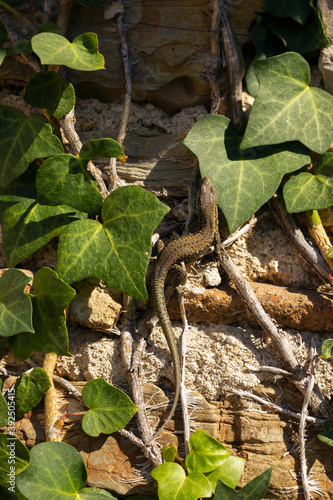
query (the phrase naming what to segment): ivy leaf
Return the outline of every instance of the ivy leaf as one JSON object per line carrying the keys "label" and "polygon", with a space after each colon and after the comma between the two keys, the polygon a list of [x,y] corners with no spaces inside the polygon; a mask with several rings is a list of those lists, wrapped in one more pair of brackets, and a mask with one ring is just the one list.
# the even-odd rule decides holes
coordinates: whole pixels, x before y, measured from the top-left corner
{"label": "ivy leaf", "polygon": [[333,447],[333,420],[326,420],[322,425],[324,429],[324,431],[320,433],[317,434],[317,438],[329,446]]}
{"label": "ivy leaf", "polygon": [[68,500],[77,500],[79,492],[86,482],[87,478],[87,473],[84,461],[80,454],[76,449],[69,445],[61,442],[44,442],[32,447],[30,454],[31,459],[29,466],[16,477],[17,489],[29,500],[34,500],[37,498],[65,498]]}
{"label": "ivy leaf", "polygon": [[316,153],[324,153],[331,144],[333,137],[333,116],[331,112],[333,104],[333,97],[321,89],[309,87],[310,77],[310,68],[307,62],[298,54],[290,52],[264,60],[255,62],[254,68],[259,84],[258,96],[253,104],[244,136],[241,145],[241,149],[272,144],[278,144],[290,141],[299,141]]}
{"label": "ivy leaf", "polygon": [[7,426],[8,422],[8,406],[6,401],[4,397],[0,391],[0,427],[2,427]]}
{"label": "ivy leaf", "polygon": [[44,394],[48,391],[51,386],[51,383],[48,375],[42,368],[36,367],[29,373],[25,374],[18,379],[15,384],[15,397],[16,407],[15,409],[17,418],[21,418],[27,412],[38,405]]}
{"label": "ivy leaf", "polygon": [[247,90],[252,96],[257,97],[259,85],[254,69],[254,64],[256,60],[260,60],[277,55],[285,51],[282,42],[278,39],[273,39],[269,34],[268,30],[263,21],[261,16],[257,16],[257,22],[251,30],[250,35],[251,40],[255,47],[255,58],[250,64],[246,72],[246,78],[245,76]]}
{"label": "ivy leaf", "polygon": [[31,48],[31,40],[22,38],[12,45],[7,51],[7,55],[12,55],[20,53],[27,54],[31,53],[32,49]]}
{"label": "ivy leaf", "polygon": [[221,443],[211,436],[206,434],[203,430],[199,429],[192,434],[189,440],[189,445],[192,451],[186,456],[185,461],[186,467],[189,472],[202,472],[200,473],[210,472],[221,466],[226,460],[229,457],[230,453]]}
{"label": "ivy leaf", "polygon": [[[123,162],[126,160],[122,146],[117,142],[111,139],[105,139],[91,140],[86,142],[82,147],[78,157],[66,154],[53,156],[44,162],[39,169],[37,175],[36,184],[38,195],[38,200],[41,204],[52,205],[57,205],[62,204],[69,205],[81,211],[91,214],[100,214],[102,205],[103,199],[96,186],[96,182],[87,170],[89,160],[98,156],[109,157],[115,157],[119,159]],[[73,198],[73,192],[77,194]]]}
{"label": "ivy leaf", "polygon": [[65,310],[73,299],[75,295],[75,291],[58,277],[56,272],[44,266],[37,272],[34,281],[35,296],[32,296],[33,312],[33,324],[35,331],[34,335],[27,333],[21,333],[13,337],[9,341],[9,345],[16,357],[20,360],[24,360],[28,358],[33,351],[48,352],[54,352],[60,355],[65,355],[70,356],[68,349],[69,342],[66,321]]}
{"label": "ivy leaf", "polygon": [[198,157],[200,170],[202,177],[209,176],[216,190],[218,204],[226,218],[230,232],[234,231],[268,200],[272,197],[279,185],[284,174],[298,169],[311,161],[302,146],[296,143],[292,143],[244,151],[238,149],[241,139],[232,123],[229,119],[221,115],[207,115],[200,118],[191,130],[184,141],[185,145]]}
{"label": "ivy leaf", "polygon": [[58,73],[51,71],[42,71],[35,74],[30,80],[25,89],[24,100],[29,104],[36,107],[46,109],[57,119],[61,119],[74,107],[75,101],[75,93],[74,88],[71,83],[63,79]]}
{"label": "ivy leaf", "polygon": [[59,139],[52,134],[51,125],[47,123],[46,119],[40,115],[32,115],[29,119],[20,111],[12,107],[0,105],[0,147],[1,151],[0,162],[0,185],[4,186],[21,175],[27,168],[29,163],[39,158],[46,158],[54,154],[62,153],[63,149]]}
{"label": "ivy leaf", "polygon": [[296,52],[300,54],[309,55],[314,55],[320,48],[329,47],[331,43],[326,36],[322,25],[320,16],[317,10],[313,9],[310,16],[304,25],[302,25],[289,18],[279,19],[269,15],[270,14],[265,15],[265,22],[271,32],[281,40],[287,50]]}
{"label": "ivy leaf", "polygon": [[64,65],[70,68],[83,71],[91,71],[100,69],[104,69],[104,57],[98,51],[98,39],[96,33],[85,33],[75,37],[72,43],[62,36],[54,33],[40,33],[31,39],[33,51],[39,56],[42,64],[53,65]]}
{"label": "ivy leaf", "polygon": [[333,339],[326,339],[323,343],[321,347],[321,354],[324,359],[326,359],[333,358]]}
{"label": "ivy leaf", "polygon": [[123,147],[116,141],[112,139],[108,138],[103,138],[101,139],[96,139],[90,140],[84,143],[79,153],[79,157],[83,159],[88,160],[98,157],[114,157],[118,159],[124,163],[128,157],[124,153]]}
{"label": "ivy leaf", "polygon": [[287,181],[283,188],[283,195],[288,213],[296,213],[311,210],[318,210],[330,207],[333,203],[333,153],[329,152],[322,155],[315,164],[313,173],[307,172],[302,172],[296,175]]}
{"label": "ivy leaf", "polygon": [[24,291],[31,278],[18,269],[8,269],[0,278],[0,336],[6,337],[10,337],[24,331],[30,332],[34,332],[32,321],[32,307],[30,297]]}
{"label": "ivy leaf", "polygon": [[57,206],[47,206],[38,204],[36,200],[37,195],[35,187],[35,173],[30,166],[29,169],[19,178],[5,188],[0,189],[0,209],[2,209],[3,249],[6,261],[9,267],[13,267],[23,260],[31,255],[37,250],[48,243],[53,238],[59,235],[63,227],[68,224],[79,219],[87,218],[87,213],[77,212],[71,207],[63,205]]}
{"label": "ivy leaf", "polygon": [[290,0],[264,0],[262,7],[262,9],[279,18],[289,17],[300,24],[304,24],[311,11],[311,6],[309,0],[294,0],[291,3]]}
{"label": "ivy leaf", "polygon": [[30,459],[30,455],[28,450],[26,447],[15,435],[11,434],[1,433],[0,436],[0,497],[7,500],[27,500],[21,496],[17,490],[16,485],[17,475],[23,471],[28,466]]}
{"label": "ivy leaf", "polygon": [[192,472],[186,476],[184,469],[179,464],[167,462],[160,465],[151,472],[151,476],[158,482],[158,496],[159,500],[196,500],[202,497],[210,497],[212,493],[212,490],[208,480],[202,473],[196,472]]}
{"label": "ivy leaf", "polygon": [[59,239],[57,271],[59,275],[65,282],[70,283],[90,277],[104,280],[109,287],[121,290],[127,294],[140,300],[146,300],[145,276],[151,253],[151,237],[154,230],[168,210],[154,195],[137,186],[125,186],[113,191],[104,202],[101,213],[103,221],[103,225],[94,220],[78,221],[70,225],[62,231]]}
{"label": "ivy leaf", "polygon": [[99,488],[84,488],[79,491],[77,498],[77,500],[117,500],[117,498],[112,495],[108,492]]}
{"label": "ivy leaf", "polygon": [[213,491],[215,491],[217,485],[217,481],[220,480],[225,484],[234,489],[237,485],[239,481],[245,465],[245,459],[237,457],[229,456],[221,466],[209,473],[205,474],[209,481],[212,487]]}
{"label": "ivy leaf", "polygon": [[38,200],[39,204],[52,206],[65,205],[70,206],[78,210],[91,214],[100,214],[103,201],[103,197],[99,192],[96,186],[96,181],[87,170],[88,160],[83,160],[69,154],[64,154],[60,155],[55,155],[49,158],[42,164],[38,170],[36,178],[36,184]]}
{"label": "ivy leaf", "polygon": [[52,207],[38,204],[35,199],[26,199],[26,200],[16,204],[8,209],[3,214],[3,249],[7,265],[13,267],[23,260],[31,255],[37,250],[48,243],[53,238],[59,235],[63,227],[81,218],[86,218],[87,214],[76,212],[73,208],[64,205]]}
{"label": "ivy leaf", "polygon": [[165,462],[172,462],[174,461],[177,454],[177,448],[173,443],[170,447],[166,445],[162,447],[161,452],[163,458]]}
{"label": "ivy leaf", "polygon": [[248,483],[240,490],[236,491],[223,483],[219,480],[217,483],[214,500],[261,500],[264,496],[269,486],[272,471],[272,467],[271,467]]}
{"label": "ivy leaf", "polygon": [[[7,33],[6,28],[4,24],[0,22],[0,44],[6,40],[7,38]],[[0,66],[6,56],[6,50],[1,47],[1,44],[0,47]]]}
{"label": "ivy leaf", "polygon": [[82,422],[82,428],[86,434],[96,437],[101,433],[110,434],[120,429],[125,427],[139,409],[124,392],[109,384],[102,378],[98,378],[90,381],[86,383],[82,391],[82,399],[89,410],[84,416]]}

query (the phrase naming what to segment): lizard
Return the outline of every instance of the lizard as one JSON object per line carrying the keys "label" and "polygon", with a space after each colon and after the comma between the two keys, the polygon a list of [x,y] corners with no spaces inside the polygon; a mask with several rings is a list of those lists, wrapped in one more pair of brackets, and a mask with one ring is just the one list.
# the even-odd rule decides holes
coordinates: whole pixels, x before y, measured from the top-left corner
{"label": "lizard", "polygon": [[181,261],[192,261],[206,254],[214,243],[219,241],[218,224],[218,213],[216,195],[215,190],[209,178],[205,177],[202,184],[200,194],[200,217],[201,221],[199,230],[194,234],[187,235],[175,240],[170,241],[164,248],[157,259],[152,285],[152,291],[156,312],[170,351],[174,369],[175,389],[175,394],[173,403],[169,414],[160,429],[156,432],[155,437],[163,430],[174,414],[178,401],[180,393],[181,373],[181,369],[178,351],[170,319],[168,314],[164,292],[165,283],[168,273],[172,266]]}

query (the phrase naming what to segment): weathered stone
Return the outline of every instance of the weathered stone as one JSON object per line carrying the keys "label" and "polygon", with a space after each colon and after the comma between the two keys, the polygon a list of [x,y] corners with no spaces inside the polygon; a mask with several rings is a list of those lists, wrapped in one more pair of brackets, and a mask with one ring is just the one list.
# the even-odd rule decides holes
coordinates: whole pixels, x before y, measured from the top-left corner
{"label": "weathered stone", "polygon": [[[328,92],[333,94],[333,50],[332,45],[330,47],[322,48],[319,60],[319,69],[322,74],[324,82],[324,89]],[[331,43],[333,40],[333,0],[318,0],[317,5],[320,11],[325,29],[326,36],[330,39]]]}
{"label": "weathered stone", "polygon": [[76,285],[77,294],[69,306],[68,315],[68,320],[76,322],[84,326],[107,332],[113,332],[122,309],[121,298],[121,294],[119,291],[111,290],[104,284],[95,280],[84,280]]}
{"label": "weathered stone", "polygon": [[[127,24],[128,45],[132,64],[132,97],[135,102],[151,101],[167,111],[172,112],[201,103],[209,103],[211,90],[209,83],[204,74],[212,63],[210,54],[211,36],[219,36],[211,33],[211,7],[205,0],[200,0],[194,3],[189,0],[151,3],[142,0],[126,5],[124,12],[124,19]],[[104,3],[90,8],[75,6],[69,29],[70,38],[82,33],[92,31],[98,34],[100,51],[106,58],[106,70],[95,72],[80,72],[68,71],[80,95],[86,97],[97,97],[102,100],[109,101],[120,98],[123,94],[122,84],[124,71],[122,62],[118,49],[119,42],[115,18],[105,20],[105,7]],[[226,2],[226,7],[229,14],[231,26],[237,43],[242,44],[249,40],[248,29],[257,12],[261,10],[261,0]],[[227,78],[226,71],[222,67],[219,83],[221,87],[226,86]]]}

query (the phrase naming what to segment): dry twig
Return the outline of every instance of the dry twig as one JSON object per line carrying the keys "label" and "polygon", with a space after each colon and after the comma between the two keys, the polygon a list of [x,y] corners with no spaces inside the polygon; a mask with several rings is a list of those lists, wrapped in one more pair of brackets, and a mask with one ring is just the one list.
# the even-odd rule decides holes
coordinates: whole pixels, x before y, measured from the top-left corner
{"label": "dry twig", "polygon": [[306,390],[302,407],[301,413],[301,417],[299,423],[299,445],[301,468],[301,475],[304,500],[310,500],[311,496],[310,495],[308,479],[306,460],[306,448],[305,443],[306,439],[305,430],[305,424],[307,416],[307,410],[315,383],[315,379],[314,368],[316,355],[316,350],[312,341],[310,352],[310,369],[311,373]]}
{"label": "dry twig", "polygon": [[190,452],[189,445],[190,432],[189,423],[189,419],[187,402],[186,397],[185,378],[186,356],[187,343],[188,323],[186,313],[184,300],[184,296],[182,294],[180,297],[180,309],[183,325],[183,330],[181,338],[181,377],[180,392],[180,396],[182,411],[182,416],[184,428],[184,438],[185,456]]}
{"label": "dry twig", "polygon": [[[249,309],[260,325],[269,336],[281,354],[284,362],[288,370],[292,372],[293,376],[293,382],[303,395],[308,385],[308,380],[300,366],[300,364],[292,351],[291,347],[281,332],[270,317],[264,310],[246,279],[244,278],[231,258],[222,247],[218,251],[220,264],[234,283],[238,292]],[[321,414],[328,419],[330,414],[323,397],[318,388],[312,393],[310,403],[315,414]]]}
{"label": "dry twig", "polygon": [[[250,392],[238,389],[228,387],[222,391],[226,394],[231,393],[242,398],[246,398],[252,400],[256,403],[260,404],[260,405],[268,407],[277,412],[289,418],[294,418],[292,419],[300,420],[302,415],[301,413],[294,412],[287,409],[275,403],[260,397]],[[323,423],[326,419],[321,419],[306,415],[305,416],[305,421],[311,423],[315,425],[319,425]]]}
{"label": "dry twig", "polygon": [[[129,117],[130,106],[132,94],[132,89],[131,72],[129,58],[129,54],[126,34],[125,25],[123,19],[123,4],[121,0],[117,1],[122,7],[117,15],[117,25],[120,42],[120,52],[122,57],[125,77],[125,87],[124,108],[120,126],[117,137],[117,142],[122,145],[124,141]],[[110,173],[110,184],[109,186],[110,192],[123,184],[118,177],[116,166],[116,158],[111,158],[109,163]]]}
{"label": "dry twig", "polygon": [[317,249],[310,245],[297,225],[293,216],[287,213],[284,205],[279,196],[274,196],[269,203],[277,222],[281,225],[286,234],[299,251],[299,254],[305,261],[317,274],[323,281],[325,283],[330,283],[329,274],[330,276],[331,270]]}

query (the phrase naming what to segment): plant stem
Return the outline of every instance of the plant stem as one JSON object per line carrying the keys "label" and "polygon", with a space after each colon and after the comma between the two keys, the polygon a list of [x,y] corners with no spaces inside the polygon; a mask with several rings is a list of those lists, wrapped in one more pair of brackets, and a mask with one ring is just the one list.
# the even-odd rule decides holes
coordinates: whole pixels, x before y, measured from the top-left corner
{"label": "plant stem", "polygon": [[321,219],[317,210],[310,210],[306,212],[308,218],[311,225],[316,226],[322,224],[322,223]]}
{"label": "plant stem", "polygon": [[325,229],[323,225],[319,214],[317,210],[306,211],[309,223],[308,225],[309,231],[312,237],[315,241],[320,250],[323,257],[331,269],[333,270],[333,261],[327,255],[329,249],[332,245],[328,237]]}

